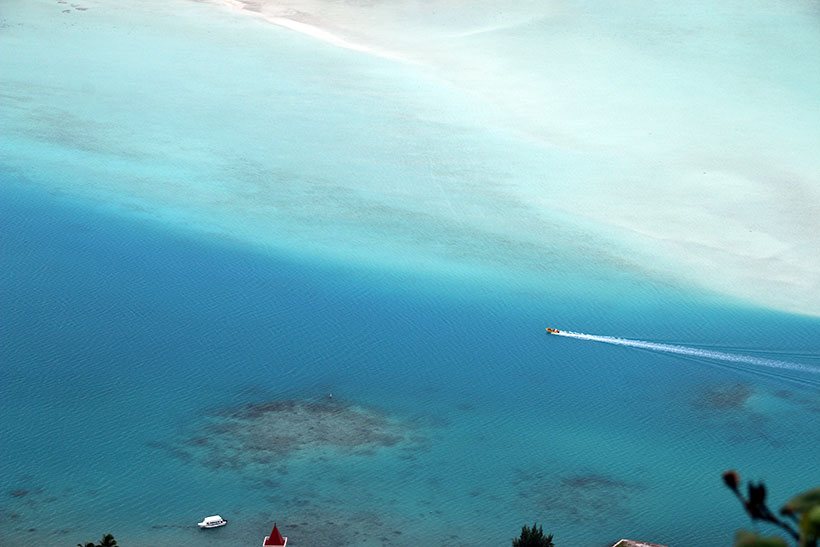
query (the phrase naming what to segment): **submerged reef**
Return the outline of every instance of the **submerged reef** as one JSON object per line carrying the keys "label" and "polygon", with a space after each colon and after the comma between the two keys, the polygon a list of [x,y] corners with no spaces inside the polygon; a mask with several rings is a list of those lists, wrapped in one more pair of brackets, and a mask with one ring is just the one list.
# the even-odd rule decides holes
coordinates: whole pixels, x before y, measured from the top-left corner
{"label": "submerged reef", "polygon": [[711,386],[704,388],[696,397],[694,403],[696,407],[707,410],[735,410],[744,408],[747,402],[754,392],[753,388],[747,384],[736,383],[738,384]]}
{"label": "submerged reef", "polygon": [[323,459],[331,452],[336,455],[363,456],[374,455],[378,450],[392,447],[406,449],[420,442],[415,425],[394,419],[378,411],[333,400],[315,401],[281,400],[246,405],[207,416],[195,433],[183,436],[179,442],[164,447],[177,457],[199,463],[208,468],[242,470],[256,466],[276,465],[281,468],[288,460],[297,457]]}
{"label": "submerged reef", "polygon": [[744,383],[733,384],[724,384],[704,385],[692,397],[691,404],[701,416],[699,423],[719,433],[720,437],[732,445],[748,443],[764,442],[776,447],[781,444],[768,426],[769,417],[756,409],[751,403],[753,397],[759,395],[753,387]]}
{"label": "submerged reef", "polygon": [[552,522],[587,522],[591,513],[596,515],[595,524],[604,527],[609,524],[629,517],[631,501],[640,494],[642,487],[641,483],[624,480],[618,477],[595,472],[574,474],[557,477],[548,473],[533,473],[521,470],[516,474],[515,483],[519,489],[518,496],[550,516]]}
{"label": "submerged reef", "polygon": [[[43,529],[31,527],[33,524],[52,525],[48,515],[54,514],[54,507],[67,492],[61,492],[41,486],[32,476],[24,476],[12,480],[16,481],[4,492],[0,492],[0,514],[5,515],[8,521],[8,529],[21,534],[43,533]],[[69,533],[70,529],[65,527],[45,532],[60,536]],[[4,544],[0,535],[0,544]]]}
{"label": "submerged reef", "polygon": [[[410,469],[415,471],[417,454],[430,450],[431,426],[424,417],[400,418],[381,411],[337,399],[316,400],[289,399],[247,404],[207,413],[172,440],[148,443],[151,447],[206,471],[206,475],[221,476],[229,473],[235,486],[280,513],[279,525],[295,538],[309,538],[312,545],[361,544],[377,538],[380,545],[405,545],[423,540],[408,537],[407,526],[421,526],[423,518],[395,510],[406,501],[395,489],[395,481]],[[234,530],[248,530],[248,538],[269,527],[272,514],[267,510],[256,514],[247,511],[254,506],[241,505],[224,510],[245,514]],[[174,522],[154,531],[174,533]],[[425,517],[430,509],[423,508]]]}
{"label": "submerged reef", "polygon": [[[793,440],[796,431],[781,424],[805,419],[806,415],[818,412],[817,399],[797,390],[783,389],[769,390],[761,385],[753,386],[747,383],[718,383],[702,385],[690,397],[690,404],[700,416],[699,427],[705,426],[718,434],[720,438],[732,445],[764,443],[776,447],[785,447]],[[820,442],[820,435],[816,436]]]}

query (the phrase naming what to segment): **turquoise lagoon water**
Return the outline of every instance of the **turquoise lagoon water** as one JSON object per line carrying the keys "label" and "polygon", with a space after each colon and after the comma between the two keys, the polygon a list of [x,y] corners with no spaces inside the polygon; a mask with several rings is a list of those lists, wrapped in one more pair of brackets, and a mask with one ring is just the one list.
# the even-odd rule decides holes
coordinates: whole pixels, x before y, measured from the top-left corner
{"label": "turquoise lagoon water", "polygon": [[[817,320],[700,301],[688,295],[612,284],[625,298],[609,308],[577,286],[527,293],[494,280],[452,280],[258,254],[236,246],[167,232],[149,223],[102,215],[81,205],[5,185],[2,203],[3,293],[3,510],[11,519],[2,536],[4,545],[23,545],[37,537],[68,545],[111,529],[125,545],[166,545],[197,541],[218,545],[254,544],[272,519],[284,525],[296,544],[408,544],[433,538],[435,543],[454,545],[504,544],[521,523],[538,518],[566,544],[599,545],[623,535],[650,538],[676,545],[726,545],[733,529],[746,523],[718,476],[725,467],[737,467],[750,477],[766,478],[775,496],[804,487],[816,472],[817,377],[556,338],[543,335],[546,322],[592,332],[699,345],[818,366]],[[265,466],[211,467],[178,456],[162,447],[179,445],[204,427],[205,416],[222,409],[282,399],[322,399],[329,392],[337,400],[380,410],[410,425],[423,440],[407,450],[317,459],[307,452]],[[232,525],[205,539],[191,524],[212,511],[231,517]],[[749,387],[751,396],[737,404],[719,402],[738,385]]]}
{"label": "turquoise lagoon water", "polygon": [[[746,519],[718,477],[727,467],[766,481],[776,502],[817,480],[818,375],[544,336],[546,325],[820,366],[819,320],[762,309],[668,276],[626,237],[612,238],[601,225],[561,209],[528,208],[514,193],[532,177],[546,178],[559,196],[573,180],[601,171],[572,150],[535,145],[514,131],[490,128],[496,115],[481,102],[409,67],[312,42],[305,38],[197,3],[116,7],[102,3],[63,15],[61,4],[8,2],[4,5],[2,69],[0,227],[0,362],[5,380],[0,386],[0,506],[9,523],[0,530],[0,545],[28,545],[33,540],[72,545],[112,531],[123,545],[257,545],[275,519],[296,545],[504,545],[524,522],[542,521],[562,545],[601,545],[627,535],[677,545],[725,545]],[[205,462],[195,452],[213,414],[280,400],[326,401],[330,392],[335,403],[390,417],[412,441],[355,453],[315,447],[256,463],[242,460]],[[229,526],[205,535],[192,524],[215,511],[232,520]]]}

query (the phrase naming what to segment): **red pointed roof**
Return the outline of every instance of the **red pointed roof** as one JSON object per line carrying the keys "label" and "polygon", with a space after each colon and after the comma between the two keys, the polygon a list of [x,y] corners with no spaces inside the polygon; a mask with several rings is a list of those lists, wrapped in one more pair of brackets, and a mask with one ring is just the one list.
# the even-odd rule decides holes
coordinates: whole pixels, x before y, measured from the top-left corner
{"label": "red pointed roof", "polygon": [[275,523],[270,536],[268,536],[263,544],[265,546],[285,546],[285,540],[280,533],[276,524]]}

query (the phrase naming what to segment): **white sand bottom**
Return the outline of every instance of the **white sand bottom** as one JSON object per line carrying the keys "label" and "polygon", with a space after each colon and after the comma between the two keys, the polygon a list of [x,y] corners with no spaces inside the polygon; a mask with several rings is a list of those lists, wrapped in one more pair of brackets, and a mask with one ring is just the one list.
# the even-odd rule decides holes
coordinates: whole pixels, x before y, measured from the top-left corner
{"label": "white sand bottom", "polygon": [[[607,266],[648,280],[692,284],[776,308],[815,315],[820,313],[820,157],[816,154],[820,76],[812,67],[820,45],[811,14],[791,6],[773,14],[760,7],[732,2],[716,12],[693,3],[680,8],[649,4],[639,13],[599,12],[586,5],[523,3],[500,15],[487,4],[441,3],[434,11],[410,2],[364,5],[315,1],[231,3],[231,9],[184,1],[127,6],[100,0],[79,11],[44,2],[10,4],[1,44],[22,53],[0,59],[5,108],[0,113],[5,138],[0,143],[0,161],[7,172],[66,193],[94,199],[120,209],[237,240],[374,261],[385,257],[402,265],[477,265],[559,282],[584,267]],[[265,21],[297,32],[275,32]]]}

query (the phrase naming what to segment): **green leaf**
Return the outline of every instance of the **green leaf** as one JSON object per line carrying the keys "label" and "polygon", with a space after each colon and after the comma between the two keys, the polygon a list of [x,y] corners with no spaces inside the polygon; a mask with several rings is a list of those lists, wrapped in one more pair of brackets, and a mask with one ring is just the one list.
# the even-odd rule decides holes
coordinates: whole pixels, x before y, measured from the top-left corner
{"label": "green leaf", "polygon": [[735,547],[788,547],[787,542],[781,538],[776,536],[765,537],[743,530],[737,532],[735,539]]}
{"label": "green leaf", "polygon": [[804,512],[800,522],[800,529],[804,540],[807,540],[820,538],[820,504],[808,511]]}
{"label": "green leaf", "polygon": [[784,505],[783,509],[795,513],[803,513],[817,506],[820,506],[820,487],[818,487],[793,497],[793,498]]}

